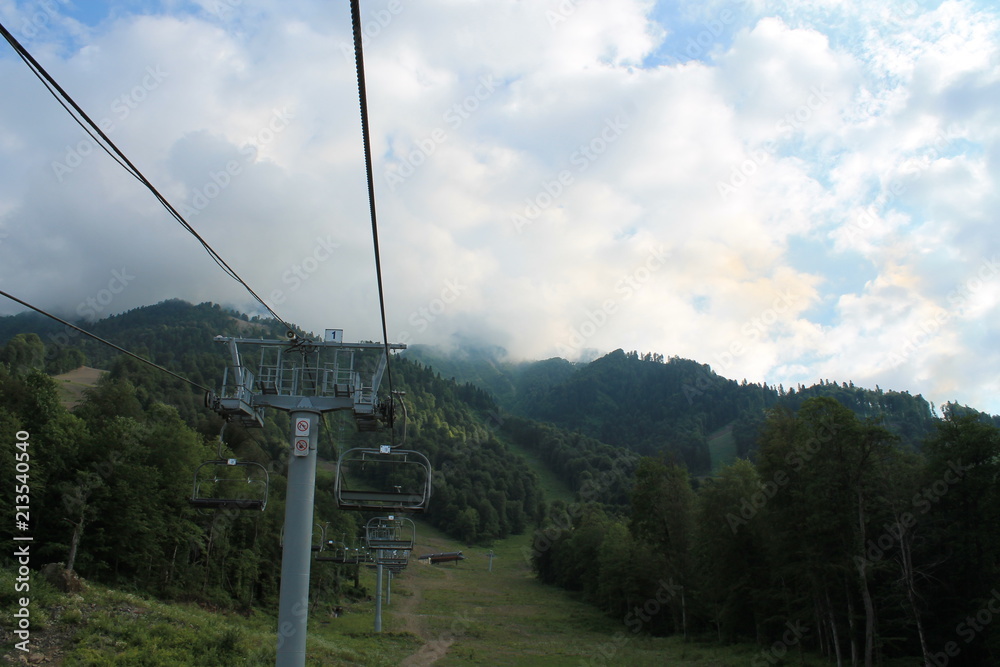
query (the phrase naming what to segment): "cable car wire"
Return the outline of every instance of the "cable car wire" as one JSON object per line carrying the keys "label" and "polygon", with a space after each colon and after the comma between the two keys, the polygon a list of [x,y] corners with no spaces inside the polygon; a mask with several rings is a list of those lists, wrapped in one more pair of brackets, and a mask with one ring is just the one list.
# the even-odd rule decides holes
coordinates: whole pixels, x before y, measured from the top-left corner
{"label": "cable car wire", "polygon": [[269,313],[289,330],[294,329],[270,307],[262,299],[185,219],[127,157],[107,135],[17,40],[0,22],[0,33],[45,86],[48,91],[70,114],[98,144],[108,154],[149,190],[174,219],[196,238],[213,260],[232,278],[242,285]]}
{"label": "cable car wire", "polygon": [[[363,44],[360,15],[359,0],[351,0],[351,10],[360,106],[361,123],[371,223],[382,330],[385,348],[386,362],[386,371],[390,397],[394,396],[393,383],[390,359],[390,351],[386,320],[384,292],[380,256],[371,151],[370,131],[368,121],[368,108],[364,73]],[[394,441],[393,420],[393,411],[390,410],[388,424]]]}
{"label": "cable car wire", "polygon": [[144,358],[71,323],[66,321],[4,291],[0,289],[0,295],[5,297],[77,331],[126,355],[172,376],[205,392],[214,393],[212,390]]}

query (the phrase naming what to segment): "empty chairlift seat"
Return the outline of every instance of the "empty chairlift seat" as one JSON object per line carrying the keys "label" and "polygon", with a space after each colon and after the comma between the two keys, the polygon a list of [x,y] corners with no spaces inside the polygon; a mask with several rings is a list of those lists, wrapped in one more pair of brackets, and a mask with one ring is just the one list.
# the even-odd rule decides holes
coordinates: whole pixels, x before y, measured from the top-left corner
{"label": "empty chairlift seat", "polygon": [[269,476],[265,467],[259,463],[239,460],[231,458],[203,462],[195,471],[192,496],[189,501],[192,506],[203,510],[227,509],[264,511],[268,497]]}
{"label": "empty chairlift seat", "polygon": [[[388,511],[418,513],[426,511],[431,493],[431,466],[429,460],[421,453],[411,450],[392,449],[388,446],[383,446],[378,449],[355,448],[346,451],[338,458],[335,486],[335,496],[341,509],[364,511]],[[364,482],[365,473],[370,473],[369,480],[374,477],[375,481]],[[378,489],[364,488],[366,484],[382,486]]]}
{"label": "empty chairlift seat", "polygon": [[355,548],[351,548],[342,542],[328,541],[320,552],[316,556],[316,560],[322,562],[331,562],[337,564],[357,564],[365,559],[360,549]]}
{"label": "empty chairlift seat", "polygon": [[374,517],[367,522],[365,530],[365,542],[368,549],[373,552],[377,550],[387,551],[406,552],[406,557],[415,545],[415,525],[413,521],[407,518],[391,517]]}

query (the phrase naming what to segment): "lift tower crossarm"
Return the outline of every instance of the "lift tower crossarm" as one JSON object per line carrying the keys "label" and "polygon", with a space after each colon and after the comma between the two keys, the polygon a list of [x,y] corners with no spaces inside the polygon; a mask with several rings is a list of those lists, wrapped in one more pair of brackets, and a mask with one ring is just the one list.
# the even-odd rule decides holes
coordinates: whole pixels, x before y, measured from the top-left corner
{"label": "lift tower crossarm", "polygon": [[347,343],[336,341],[327,341],[295,339],[290,340],[229,337],[218,335],[213,339],[218,342],[228,342],[232,341],[238,344],[281,345],[287,347],[303,346],[314,347],[324,347],[350,349],[374,349],[383,350],[387,347],[391,350],[403,350],[407,348],[406,344],[398,343],[391,343],[387,344],[373,342],[369,343]]}

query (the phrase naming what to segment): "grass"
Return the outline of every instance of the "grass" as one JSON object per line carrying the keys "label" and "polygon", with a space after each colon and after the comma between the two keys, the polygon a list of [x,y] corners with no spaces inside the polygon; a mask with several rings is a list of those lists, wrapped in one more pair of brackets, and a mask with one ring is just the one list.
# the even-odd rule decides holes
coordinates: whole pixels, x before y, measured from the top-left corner
{"label": "grass", "polygon": [[721,468],[730,464],[736,460],[737,456],[736,442],[732,434],[732,425],[730,424],[708,436],[707,441],[713,474],[717,474]]}
{"label": "grass", "polygon": [[541,459],[537,453],[512,440],[497,431],[496,435],[508,446],[512,452],[522,458],[531,470],[537,474],[539,481],[539,487],[547,501],[561,500],[567,503],[572,503],[575,499],[575,495],[566,483],[559,479]]}
{"label": "grass", "polygon": [[84,366],[72,371],[52,377],[56,381],[59,392],[61,405],[69,410],[75,407],[82,401],[84,391],[97,385],[98,381],[105,371]]}
{"label": "grass", "polygon": [[[422,666],[433,664],[448,667],[480,665],[546,667],[600,665],[706,667],[756,664],[817,666],[828,663],[807,655],[801,662],[793,646],[783,661],[753,645],[719,646],[713,643],[641,636],[566,592],[536,581],[526,558],[530,544],[528,536],[515,536],[494,544],[493,572],[488,571],[488,548],[462,545],[419,521],[415,553],[463,550],[466,560],[431,566],[415,561],[392,582],[392,602],[383,606],[383,633],[374,633],[374,602],[344,603],[345,613],[336,619],[322,610],[310,614],[307,665]],[[193,604],[167,603],[92,584],[80,595],[59,594],[36,577],[32,585],[32,648],[62,666],[253,666],[274,664],[276,616],[259,612],[249,616],[209,611]],[[11,628],[14,606],[12,570],[0,570],[0,628]],[[370,592],[375,589],[374,571],[364,568],[360,581]],[[4,658],[6,664],[21,664],[12,650]],[[13,645],[8,632],[2,638],[7,648]]]}
{"label": "grass", "polygon": [[[31,650],[66,667],[144,666],[163,667],[199,665],[204,667],[269,666],[275,664],[277,620],[274,615],[261,613],[246,617],[237,614],[209,611],[192,604],[167,603],[92,584],[82,594],[70,595],[58,593],[36,576],[31,587]],[[417,650],[422,642],[409,633],[374,634],[371,602],[355,606],[335,623],[316,618],[310,620],[310,632],[307,641],[307,665],[396,666],[406,656]],[[5,629],[13,626],[14,601],[6,596],[1,598],[0,623]],[[13,571],[3,569],[0,573],[0,590],[13,591]],[[17,650],[9,650],[2,658],[4,664],[20,664]],[[14,643],[5,631],[3,639],[6,650]]]}
{"label": "grass", "polygon": [[[725,647],[673,638],[652,638],[630,633],[628,627],[562,590],[537,582],[525,557],[531,544],[528,536],[515,536],[494,545],[493,573],[488,572],[487,548],[469,548],[456,542],[429,526],[418,524],[416,553],[427,551],[463,551],[466,560],[433,566],[413,563],[393,584],[393,604],[387,607],[386,627],[398,632],[410,631],[423,637],[429,646],[447,645],[447,649],[434,664],[443,667],[482,665],[538,666],[623,665],[635,667],[671,665],[704,667],[752,664],[755,658],[762,658],[761,648],[751,645]],[[828,664],[807,656],[801,664],[793,650],[785,659],[807,666]],[[783,664],[778,660],[759,660],[759,664]]]}
{"label": "grass", "polygon": [[[477,665],[545,667],[606,665],[699,667],[794,664],[810,667],[829,664],[814,656],[799,657],[794,647],[782,658],[753,645],[720,646],[711,642],[645,637],[565,591],[539,582],[530,570],[530,535],[513,536],[490,547],[466,546],[418,520],[414,554],[407,569],[392,581],[392,602],[383,606],[383,633],[374,633],[374,601],[343,604],[345,613],[334,619],[328,599],[309,615],[307,665],[346,666],[460,667]],[[192,604],[166,603],[91,584],[82,595],[66,595],[53,590],[37,577],[32,586],[32,647],[62,666],[250,666],[275,664],[276,615],[260,612],[247,616],[208,611]],[[14,576],[10,570],[0,570],[0,628],[12,627],[13,600]],[[416,561],[420,553],[462,551],[466,560],[432,566]],[[375,591],[375,571],[363,568],[360,583],[369,591]],[[13,651],[4,656],[5,664],[21,664]],[[549,478],[549,490],[559,493],[561,488]],[[488,570],[490,549],[494,554],[492,573]],[[7,632],[2,638],[7,646],[13,645]],[[314,568],[331,566],[316,562]]]}

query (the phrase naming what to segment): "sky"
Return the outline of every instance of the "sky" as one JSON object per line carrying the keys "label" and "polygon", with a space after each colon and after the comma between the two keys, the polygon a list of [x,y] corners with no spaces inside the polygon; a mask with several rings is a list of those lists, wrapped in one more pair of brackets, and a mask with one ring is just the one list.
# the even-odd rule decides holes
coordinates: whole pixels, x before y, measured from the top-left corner
{"label": "sky", "polygon": [[[791,387],[829,380],[920,394],[937,405],[952,400],[1000,415],[1000,241],[996,232],[1000,202],[1000,12],[991,2],[936,2],[544,0],[361,0],[361,15],[381,261],[389,339],[408,344],[501,346],[515,360],[561,357],[584,361],[617,348],[695,359],[727,378]],[[0,1],[0,19],[207,241],[282,318],[313,332],[341,327],[345,340],[382,340],[348,0]],[[171,298],[219,303],[251,314],[267,314],[136,181],[101,151],[4,43],[0,58],[0,289],[62,316],[90,320]],[[3,299],[0,315],[24,310]]]}

